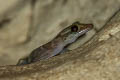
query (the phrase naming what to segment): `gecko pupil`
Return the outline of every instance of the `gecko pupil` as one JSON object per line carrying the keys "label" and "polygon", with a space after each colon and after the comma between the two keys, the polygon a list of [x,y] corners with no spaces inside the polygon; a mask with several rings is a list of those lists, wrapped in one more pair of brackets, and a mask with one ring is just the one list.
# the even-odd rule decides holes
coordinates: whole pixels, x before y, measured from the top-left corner
{"label": "gecko pupil", "polygon": [[73,32],[77,32],[78,30],[78,26],[77,25],[73,25],[71,28],[72,33]]}

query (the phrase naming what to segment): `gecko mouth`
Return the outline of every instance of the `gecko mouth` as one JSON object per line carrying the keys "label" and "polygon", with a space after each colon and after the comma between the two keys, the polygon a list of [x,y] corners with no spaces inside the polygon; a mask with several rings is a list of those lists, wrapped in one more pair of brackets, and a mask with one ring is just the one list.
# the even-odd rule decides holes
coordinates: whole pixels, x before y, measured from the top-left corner
{"label": "gecko mouth", "polygon": [[84,30],[82,30],[78,33],[80,34],[79,37],[85,34],[90,30],[92,29],[88,28]]}
{"label": "gecko mouth", "polygon": [[80,39],[81,38],[83,38],[86,34],[87,32],[91,30],[91,28],[88,28],[79,32],[80,35],[79,36],[76,40],[76,41]]}

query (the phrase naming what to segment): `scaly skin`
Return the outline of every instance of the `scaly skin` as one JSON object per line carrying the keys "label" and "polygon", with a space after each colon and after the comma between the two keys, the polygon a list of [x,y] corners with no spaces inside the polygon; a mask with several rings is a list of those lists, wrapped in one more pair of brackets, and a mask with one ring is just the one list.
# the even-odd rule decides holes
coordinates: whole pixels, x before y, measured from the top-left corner
{"label": "scaly skin", "polygon": [[93,28],[93,25],[91,24],[82,24],[78,22],[76,22],[74,23],[68,27],[66,28],[62,31],[50,42],[46,43],[46,44],[39,47],[31,52],[31,54],[27,57],[23,59],[20,59],[17,64],[18,65],[30,64],[31,63],[45,59],[47,59],[61,53],[61,52],[65,50],[66,46],[69,46],[67,45],[71,44],[76,41],[79,37],[83,35],[91,29]]}

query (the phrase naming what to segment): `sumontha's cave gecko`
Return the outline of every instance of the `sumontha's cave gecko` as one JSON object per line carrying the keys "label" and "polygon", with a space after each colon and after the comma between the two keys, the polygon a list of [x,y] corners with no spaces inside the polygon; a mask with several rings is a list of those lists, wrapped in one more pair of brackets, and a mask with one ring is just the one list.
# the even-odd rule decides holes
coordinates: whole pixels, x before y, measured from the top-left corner
{"label": "sumontha's cave gecko", "polygon": [[28,57],[21,59],[18,61],[17,65],[21,65],[28,64],[38,61],[45,59],[51,58],[52,57],[58,54],[61,54],[64,50],[65,52],[66,47],[70,44],[74,43],[79,37],[85,34],[90,30],[93,28],[93,24],[85,24],[77,22],[74,22],[74,23],[63,30],[51,41],[39,47],[32,51]]}

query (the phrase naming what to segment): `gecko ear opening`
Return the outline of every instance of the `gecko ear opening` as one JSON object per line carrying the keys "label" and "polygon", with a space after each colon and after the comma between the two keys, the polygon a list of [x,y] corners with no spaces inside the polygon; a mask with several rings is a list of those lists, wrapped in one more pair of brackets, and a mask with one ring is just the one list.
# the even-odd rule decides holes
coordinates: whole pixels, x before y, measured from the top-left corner
{"label": "gecko ear opening", "polygon": [[76,25],[72,25],[71,30],[73,32],[77,32],[78,30],[78,26]]}

